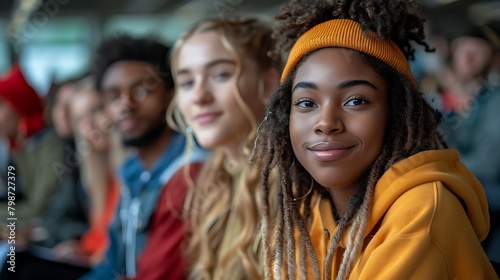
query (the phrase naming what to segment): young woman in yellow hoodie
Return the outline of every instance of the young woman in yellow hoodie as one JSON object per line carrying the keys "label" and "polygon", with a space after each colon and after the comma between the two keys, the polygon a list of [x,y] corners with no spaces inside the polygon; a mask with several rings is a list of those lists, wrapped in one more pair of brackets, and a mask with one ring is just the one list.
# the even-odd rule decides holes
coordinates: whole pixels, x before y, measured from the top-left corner
{"label": "young woman in yellow hoodie", "polygon": [[277,53],[290,52],[279,89],[272,95],[265,117],[259,129],[253,159],[264,166],[263,201],[268,201],[269,187],[266,180],[268,172],[277,165],[281,176],[281,193],[277,218],[271,215],[264,205],[263,227],[266,278],[282,279],[498,279],[480,244],[490,229],[485,195],[481,185],[459,160],[459,155],[455,150],[447,149],[437,130],[440,116],[428,106],[418,91],[408,63],[413,56],[413,46],[410,41],[429,49],[424,40],[423,20],[410,11],[417,7],[415,1],[359,0],[309,2],[294,0],[275,17],[279,22],[275,33],[279,43]]}

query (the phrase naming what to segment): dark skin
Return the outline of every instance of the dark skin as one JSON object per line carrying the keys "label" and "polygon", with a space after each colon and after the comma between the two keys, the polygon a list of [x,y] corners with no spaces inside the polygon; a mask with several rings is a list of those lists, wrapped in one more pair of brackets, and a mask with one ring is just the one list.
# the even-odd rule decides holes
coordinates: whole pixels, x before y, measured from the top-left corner
{"label": "dark skin", "polygon": [[[165,88],[159,76],[153,70],[153,66],[147,62],[137,61],[121,61],[110,66],[104,75],[102,83],[106,109],[113,123],[119,130],[124,139],[132,139],[140,137],[156,127],[164,126],[161,133],[147,145],[136,147],[138,154],[146,169],[150,168],[162,153],[168,144],[171,136],[171,130],[164,125],[165,111],[172,97],[172,91]],[[61,260],[74,260],[82,262],[89,262],[78,241],[68,240],[57,245],[54,249],[55,255]]]}
{"label": "dark skin", "polygon": [[292,146],[296,157],[313,178],[329,192],[337,211],[341,214],[346,212],[347,202],[358,190],[359,180],[378,156],[382,147],[389,114],[388,91],[387,82],[379,75],[356,53],[350,50],[338,48],[327,48],[310,55],[299,67],[292,86],[292,100],[289,129]]}
{"label": "dark skin", "polygon": [[141,137],[151,131],[164,125],[164,129],[159,134],[156,138],[152,139],[147,145],[136,146],[139,156],[148,170],[162,153],[168,144],[172,133],[165,124],[165,112],[167,107],[173,96],[173,91],[166,88],[163,83],[158,74],[151,70],[155,68],[149,63],[141,61],[120,61],[110,66],[106,71],[103,77],[102,84],[102,92],[103,92],[107,110],[113,122],[120,132],[125,141],[130,141]]}
{"label": "dark skin", "polygon": [[[266,274],[271,276],[275,260],[284,260],[282,268],[286,275],[296,275],[295,268],[312,265],[312,271],[319,280],[321,274],[319,261],[314,251],[313,241],[307,238],[315,210],[315,200],[313,195],[306,196],[301,203],[293,203],[293,199],[308,193],[311,173],[317,181],[312,192],[320,196],[336,196],[327,190],[328,185],[312,172],[311,165],[306,171],[301,164],[296,163],[294,168],[289,168],[297,158],[297,149],[292,147],[293,135],[298,133],[291,133],[292,118],[295,114],[292,109],[292,103],[296,101],[296,92],[292,95],[292,89],[298,82],[291,74],[272,96],[266,113],[270,121],[262,123],[252,159],[263,166],[263,201],[271,200],[270,191],[269,175],[276,166],[280,171],[282,195],[279,201],[282,213],[275,215],[269,211],[271,204],[264,205],[263,217],[264,225],[262,233],[271,236],[271,240],[262,239],[265,247],[275,246],[275,250],[266,250]],[[436,149],[446,146],[437,132],[438,114],[427,105],[419,93],[404,76],[378,60],[362,55],[366,63],[387,79],[390,88],[388,118],[383,147],[377,150],[379,155],[362,176],[354,176],[355,181],[360,181],[360,186],[355,195],[351,197],[347,211],[337,218],[336,230],[332,237],[331,241],[339,241],[349,234],[349,228],[355,218],[365,216],[366,212],[360,213],[360,209],[369,207],[369,200],[376,183],[391,165],[423,150]],[[306,31],[319,24],[337,18],[344,18],[359,22],[365,32],[370,29],[374,31],[379,39],[394,41],[407,58],[412,58],[414,50],[413,42],[426,47],[423,20],[413,13],[418,6],[418,1],[353,0],[347,1],[313,1],[292,0],[280,8],[281,12],[275,18],[278,22],[273,34],[278,40],[275,54],[287,52]],[[345,260],[352,252],[340,252],[335,249],[339,242],[330,242],[330,247],[323,266],[326,279],[330,279],[334,273],[333,268],[340,264],[333,262],[333,256],[338,253]],[[297,252],[297,243],[304,244],[308,252]],[[349,181],[342,173],[341,176],[329,176],[333,179]],[[311,125],[307,135],[315,135]],[[343,270],[349,275],[351,264]],[[346,52],[345,58],[354,57]],[[344,71],[352,71],[349,65]],[[351,131],[344,123],[345,131]],[[335,203],[335,208],[340,208],[339,203]],[[299,230],[303,236],[296,235]],[[313,74],[322,74],[319,70]],[[357,74],[356,79],[362,78]],[[302,128],[307,129],[305,123]],[[302,149],[299,142],[298,148]]]}

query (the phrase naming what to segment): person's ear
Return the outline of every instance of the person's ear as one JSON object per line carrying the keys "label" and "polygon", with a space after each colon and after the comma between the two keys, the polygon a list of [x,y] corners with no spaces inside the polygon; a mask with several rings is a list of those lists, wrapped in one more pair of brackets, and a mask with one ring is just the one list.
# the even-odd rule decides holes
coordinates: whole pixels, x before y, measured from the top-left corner
{"label": "person's ear", "polygon": [[259,82],[262,83],[263,81],[263,85],[259,85],[259,98],[265,105],[269,99],[271,93],[279,86],[280,82],[280,71],[275,68],[271,68],[264,71],[263,75],[263,79]]}

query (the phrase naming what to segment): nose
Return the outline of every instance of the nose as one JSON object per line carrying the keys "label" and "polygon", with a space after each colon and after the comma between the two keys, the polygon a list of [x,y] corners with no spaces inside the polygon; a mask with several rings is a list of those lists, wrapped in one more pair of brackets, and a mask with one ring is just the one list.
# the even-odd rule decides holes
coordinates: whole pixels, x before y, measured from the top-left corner
{"label": "nose", "polygon": [[117,114],[123,117],[131,113],[137,106],[137,99],[136,101],[133,95],[130,91],[121,91],[118,99],[114,102],[112,104],[111,110],[116,114]]}
{"label": "nose", "polygon": [[332,106],[325,106],[320,109],[317,115],[317,119],[316,123],[313,127],[313,129],[316,134],[325,135],[335,134],[343,132],[345,128],[342,118],[342,114],[341,109],[335,108]]}
{"label": "nose", "polygon": [[205,78],[201,78],[197,84],[195,89],[194,90],[194,102],[197,104],[206,104],[211,102],[215,99],[214,98],[211,87],[210,86]]}
{"label": "nose", "polygon": [[136,97],[135,97],[133,92],[131,91],[127,91],[129,92],[122,92],[120,95],[120,104],[122,109],[129,110],[134,108],[137,106],[137,102]]}

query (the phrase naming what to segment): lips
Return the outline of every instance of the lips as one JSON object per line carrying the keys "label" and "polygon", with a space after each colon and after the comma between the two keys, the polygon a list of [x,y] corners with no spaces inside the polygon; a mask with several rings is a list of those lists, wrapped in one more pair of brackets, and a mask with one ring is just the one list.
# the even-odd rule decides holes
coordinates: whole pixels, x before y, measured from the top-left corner
{"label": "lips", "polygon": [[338,160],[348,154],[352,149],[355,145],[345,143],[333,142],[319,142],[312,145],[307,148],[311,153],[316,160],[325,162]]}
{"label": "lips", "polygon": [[135,129],[138,125],[139,124],[139,120],[138,119],[129,117],[130,118],[126,118],[120,121],[119,126],[122,131],[127,131]]}
{"label": "lips", "polygon": [[222,115],[222,113],[220,112],[211,112],[207,113],[203,113],[196,116],[195,116],[194,120],[199,124],[208,124],[218,119],[218,117]]}

